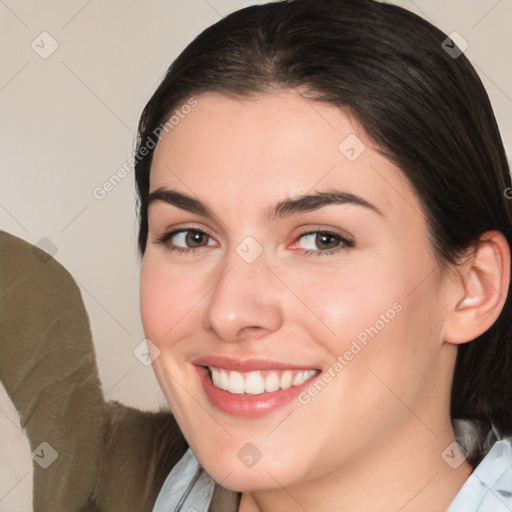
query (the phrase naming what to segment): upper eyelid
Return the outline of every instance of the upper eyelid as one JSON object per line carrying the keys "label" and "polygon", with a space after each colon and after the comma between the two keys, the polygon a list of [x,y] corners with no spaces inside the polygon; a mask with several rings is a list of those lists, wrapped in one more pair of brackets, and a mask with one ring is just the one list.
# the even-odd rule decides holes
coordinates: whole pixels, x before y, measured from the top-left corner
{"label": "upper eyelid", "polygon": [[[302,235],[320,231],[331,232],[345,238],[352,238],[352,235],[345,230],[340,228],[328,227],[324,225],[316,225],[314,224],[308,227],[299,228],[301,231],[293,236],[295,237],[302,236]],[[165,228],[161,230],[164,234],[172,233],[176,234],[180,232],[187,231],[198,231],[203,232],[213,238],[215,238],[209,229],[204,227],[198,227],[193,225],[189,225],[179,226],[169,228]]]}
{"label": "upper eyelid", "polygon": [[191,226],[187,226],[179,227],[167,229],[162,230],[162,234],[158,238],[169,235],[175,236],[180,233],[188,231],[196,231],[201,232],[213,239],[216,239],[208,229],[201,227]]}
{"label": "upper eyelid", "polygon": [[297,234],[296,233],[295,237],[301,236],[305,234],[319,232],[327,232],[332,233],[344,238],[352,239],[353,237],[349,232],[343,229],[339,228],[330,227],[326,227],[322,225],[311,225],[313,226],[306,227]]}

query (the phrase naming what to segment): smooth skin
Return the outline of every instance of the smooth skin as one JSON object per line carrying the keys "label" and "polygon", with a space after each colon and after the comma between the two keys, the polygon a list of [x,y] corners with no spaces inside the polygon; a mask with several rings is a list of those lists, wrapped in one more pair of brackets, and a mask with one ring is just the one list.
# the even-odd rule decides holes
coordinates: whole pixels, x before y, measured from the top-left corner
{"label": "smooth skin", "polygon": [[[380,154],[359,126],[336,107],[306,99],[297,92],[285,90],[240,100],[208,92],[197,97],[197,106],[156,145],[151,171],[150,192],[165,187],[188,195],[206,204],[215,215],[206,217],[158,200],[149,206],[149,235],[141,271],[141,313],[146,336],[161,352],[152,365],[167,400],[196,457],[209,474],[226,488],[243,492],[240,511],[315,511],[444,512],[472,470],[466,461],[454,470],[441,456],[454,439],[449,412],[450,387],[458,344],[470,341],[490,327],[503,307],[509,282],[510,250],[501,232],[487,232],[474,254],[457,269],[439,269],[433,256],[422,206],[401,170]],[[260,419],[243,419],[220,411],[206,398],[192,360],[207,355],[269,359],[327,371],[339,355],[344,354],[358,334],[375,323],[397,300],[403,309],[305,406],[295,400]],[[334,204],[270,221],[264,213],[282,199],[334,189],[357,195],[375,208],[354,204]],[[258,242],[264,252],[249,264],[235,250],[249,235]],[[338,145],[353,133],[367,148],[352,162]],[[236,454],[249,441],[263,454],[255,466],[246,467]],[[157,240],[171,230],[199,230],[176,235],[162,243]],[[315,229],[334,232],[330,239],[316,236]]]}

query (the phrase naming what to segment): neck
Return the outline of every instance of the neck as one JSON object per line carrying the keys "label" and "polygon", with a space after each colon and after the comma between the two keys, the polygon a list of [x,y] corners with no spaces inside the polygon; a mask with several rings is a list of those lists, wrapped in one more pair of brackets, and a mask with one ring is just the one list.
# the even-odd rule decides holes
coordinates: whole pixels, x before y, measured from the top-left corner
{"label": "neck", "polygon": [[302,481],[286,488],[282,487],[242,494],[239,512],[268,512],[278,510],[289,512],[312,512],[330,510],[349,512],[425,512],[445,512],[472,471],[471,466],[465,461],[455,470],[440,456],[455,438],[449,417],[432,431],[420,422],[417,417],[412,416],[408,424],[387,439],[378,439],[371,445],[365,446],[365,452],[320,477],[310,481]]}

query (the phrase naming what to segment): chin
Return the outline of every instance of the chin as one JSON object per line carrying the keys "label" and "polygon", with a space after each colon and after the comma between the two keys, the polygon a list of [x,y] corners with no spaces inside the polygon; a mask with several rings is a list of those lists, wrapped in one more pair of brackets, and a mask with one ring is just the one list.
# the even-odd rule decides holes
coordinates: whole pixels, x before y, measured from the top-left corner
{"label": "chin", "polygon": [[265,457],[265,454],[260,454],[260,458],[255,450],[248,446],[243,450],[235,450],[223,449],[223,456],[219,456],[218,450],[212,450],[208,456],[194,450],[201,465],[214,480],[228,490],[239,492],[252,492],[272,489],[294,484],[299,477],[297,460],[283,465],[283,458],[278,456],[270,457]]}

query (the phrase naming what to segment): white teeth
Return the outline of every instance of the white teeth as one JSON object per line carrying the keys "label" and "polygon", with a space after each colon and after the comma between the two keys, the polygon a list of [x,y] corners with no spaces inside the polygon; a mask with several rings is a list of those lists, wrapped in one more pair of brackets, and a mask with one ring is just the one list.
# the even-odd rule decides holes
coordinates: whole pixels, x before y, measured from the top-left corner
{"label": "white teeth", "polygon": [[244,388],[246,393],[251,394],[262,394],[265,390],[265,383],[263,377],[259,373],[255,372],[251,372],[245,379],[245,384]]}
{"label": "white teeth", "polygon": [[229,386],[228,391],[232,393],[239,394],[244,394],[244,379],[240,373],[235,371],[231,371],[229,378]]}
{"label": "white teeth", "polygon": [[219,369],[215,368],[211,368],[212,381],[216,387],[225,390],[229,390],[229,377],[226,371]]}
{"label": "white teeth", "polygon": [[292,383],[293,386],[299,385],[303,383],[304,381],[303,376],[303,372],[298,372],[294,377]]}
{"label": "white teeth", "polygon": [[280,387],[280,380],[277,374],[278,373],[272,372],[266,377],[265,382],[265,391],[270,392],[276,391],[281,388]]}
{"label": "white teeth", "polygon": [[287,389],[292,386],[293,376],[292,372],[290,371],[285,371],[281,377],[280,381],[280,385],[281,389]]}
{"label": "white teeth", "polygon": [[211,368],[211,372],[212,380],[213,384],[217,387],[221,387],[220,384],[220,375],[221,371],[217,370],[218,369]]}
{"label": "white teeth", "polygon": [[222,370],[220,370],[220,376],[219,383],[218,387],[224,390],[228,390],[229,388],[229,377],[226,371]]}
{"label": "white teeth", "polygon": [[229,371],[218,368],[210,367],[212,381],[215,386],[234,394],[245,394],[257,395],[266,392],[273,392],[282,389],[287,389],[293,386],[300,385],[315,376],[318,372],[314,370],[293,371],[287,370],[282,372],[276,371],[269,372],[264,378],[260,371],[254,371],[245,373],[241,373],[236,371]]}
{"label": "white teeth", "polygon": [[317,372],[314,370],[305,370],[303,376],[304,374],[304,381],[308,380],[314,376]]}

